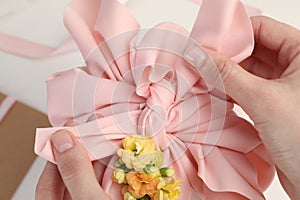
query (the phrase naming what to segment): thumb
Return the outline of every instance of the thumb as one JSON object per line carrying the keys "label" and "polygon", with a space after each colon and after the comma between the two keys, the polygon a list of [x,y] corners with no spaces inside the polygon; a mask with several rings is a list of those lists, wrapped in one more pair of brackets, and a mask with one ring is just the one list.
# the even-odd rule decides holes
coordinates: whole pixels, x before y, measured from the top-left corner
{"label": "thumb", "polygon": [[51,141],[53,145],[53,151],[58,167],[60,173],[63,181],[71,196],[73,200],[96,199],[104,199],[106,196],[96,179],[91,162],[87,154],[83,148],[78,141],[74,139],[71,132],[64,130],[60,130],[51,137]]}
{"label": "thumb", "polygon": [[186,49],[184,53],[184,59],[188,61],[203,78],[207,84],[221,91],[224,95],[227,94],[236,102],[244,108],[253,108],[257,95],[261,90],[261,85],[266,84],[265,80],[250,73],[245,70],[235,62],[212,51],[193,45],[192,45]]}

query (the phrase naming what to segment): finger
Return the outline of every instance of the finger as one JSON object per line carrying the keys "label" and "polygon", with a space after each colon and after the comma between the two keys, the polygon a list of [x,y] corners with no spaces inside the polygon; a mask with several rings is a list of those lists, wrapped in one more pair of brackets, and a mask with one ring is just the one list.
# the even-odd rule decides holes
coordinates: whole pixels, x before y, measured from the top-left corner
{"label": "finger", "polygon": [[65,130],[60,130],[53,135],[51,139],[53,146],[53,150],[55,157],[62,179],[65,184],[70,195],[74,200],[79,199],[97,199],[102,198],[103,200],[106,196],[102,190],[96,179],[93,169],[92,165],[87,154],[83,148],[78,141],[74,139],[71,133]]}
{"label": "finger", "polygon": [[295,187],[293,185],[289,180],[286,175],[282,172],[282,169],[281,171],[277,165],[276,167],[276,171],[278,175],[278,177],[280,181],[280,182],[284,189],[290,197],[295,197],[294,194],[297,194],[296,191]]}
{"label": "finger", "polygon": [[[63,199],[66,200],[72,200],[72,198],[68,190],[66,189],[68,188],[65,188],[64,195]],[[72,121],[68,121],[67,124],[66,122],[64,126],[67,126],[72,127],[77,125],[77,124],[74,120],[70,120]]]}
{"label": "finger", "polygon": [[95,113],[91,115],[87,120],[87,122],[94,121],[95,120],[103,117],[104,116],[98,113]]}
{"label": "finger", "polygon": [[278,62],[278,51],[274,50],[272,50],[266,47],[262,44],[258,43],[255,43],[255,46],[251,56],[252,57],[256,58],[273,67],[281,66],[280,65]]}
{"label": "finger", "polygon": [[[288,66],[292,62],[296,55],[298,55],[300,51],[300,31],[286,24],[282,23],[270,18],[261,16],[259,17],[255,17],[251,18],[255,38],[255,42],[261,44],[267,48],[275,51],[279,54],[277,55],[278,59],[278,63],[283,66]],[[256,54],[256,56],[264,57],[264,54]]]}
{"label": "finger", "polygon": [[42,173],[36,188],[36,194],[35,196],[36,200],[42,200],[46,199],[51,200],[58,200],[63,199],[65,187],[58,170],[56,165],[52,163],[48,162],[47,163]]}
{"label": "finger", "polygon": [[222,100],[228,101],[234,103],[236,103],[230,96],[226,95],[224,95],[224,90],[223,92],[215,88],[212,88],[209,92],[210,95],[217,97]]}
{"label": "finger", "polygon": [[62,199],[67,200],[72,200],[72,198],[70,194],[67,189],[65,189],[64,196],[64,198]]}
{"label": "finger", "polygon": [[77,123],[76,122],[72,120],[73,121],[68,121],[67,124],[66,122],[64,126],[66,126],[69,127],[67,126],[72,127],[77,125]]}
{"label": "finger", "polygon": [[278,59],[278,52],[269,49],[262,45],[263,44],[256,43],[255,48],[251,56],[245,60],[240,63],[240,67],[241,66],[246,70],[251,73],[257,76],[259,76],[266,79],[276,79],[281,77],[281,76],[288,66],[283,66],[279,64]]}
{"label": "finger", "polygon": [[229,59],[225,57],[208,50],[203,50],[202,48],[192,45],[185,50],[184,57],[207,82],[221,91],[228,94],[231,97],[240,105],[244,108],[253,107],[254,110],[257,105],[256,100],[257,95],[263,91],[261,85],[268,86],[268,82],[267,81],[248,72],[241,67],[236,63]]}
{"label": "finger", "polygon": [[283,73],[286,69],[286,67],[282,67],[280,66],[274,67],[272,64],[264,62],[264,61],[257,58],[253,56],[250,57],[240,63],[240,66],[250,73],[265,79],[277,79],[281,77]]}

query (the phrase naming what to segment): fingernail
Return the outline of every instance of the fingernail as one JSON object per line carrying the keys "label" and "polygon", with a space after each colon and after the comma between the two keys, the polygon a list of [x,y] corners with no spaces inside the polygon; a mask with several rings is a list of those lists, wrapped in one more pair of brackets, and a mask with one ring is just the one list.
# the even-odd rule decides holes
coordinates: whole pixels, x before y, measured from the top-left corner
{"label": "fingernail", "polygon": [[103,117],[103,115],[96,113],[92,114],[87,120],[87,122],[90,122],[98,119]]}
{"label": "fingernail", "polygon": [[190,45],[185,51],[183,56],[185,60],[191,64],[193,66],[198,69],[200,69],[203,65],[205,62],[207,58],[207,56],[204,50],[201,49],[201,48],[194,45]]}
{"label": "fingernail", "polygon": [[66,130],[61,130],[54,133],[54,134],[51,138],[51,142],[52,142],[55,148],[58,152],[62,153],[68,150],[73,147],[73,141],[72,139]]}
{"label": "fingernail", "polygon": [[78,124],[74,121],[68,121],[68,122],[64,124],[64,126],[68,126],[72,127],[77,125]]}

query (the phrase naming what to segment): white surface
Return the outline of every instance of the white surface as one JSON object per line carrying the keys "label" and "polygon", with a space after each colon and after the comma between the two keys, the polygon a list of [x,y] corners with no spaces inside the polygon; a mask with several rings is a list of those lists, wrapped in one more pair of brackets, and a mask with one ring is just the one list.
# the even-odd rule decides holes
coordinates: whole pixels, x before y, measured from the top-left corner
{"label": "white surface", "polygon": [[[53,59],[31,61],[3,53],[0,53],[0,91],[13,96],[20,100],[37,109],[46,112],[46,96],[45,79],[52,73],[74,67],[79,66],[83,63],[79,53],[77,52]],[[70,0],[37,0],[29,1],[30,5],[24,10],[20,10],[16,13],[8,15],[4,17],[0,17],[0,31],[19,36],[34,41],[53,46],[59,45],[68,35],[63,25],[62,19],[64,7]],[[142,25],[146,27],[152,26],[161,21],[172,21],[180,24],[189,29],[197,13],[197,7],[183,0],[130,0],[128,6],[138,18]],[[246,0],[245,2],[262,9],[264,13],[277,19],[300,28],[300,14],[298,10],[300,7],[300,0],[274,0],[270,1],[254,0]],[[34,192],[36,183],[45,163],[44,159],[38,158],[35,162],[20,186],[13,200],[34,199]],[[267,199],[274,200],[284,200],[288,198],[283,191],[277,179],[266,193]],[[161,6],[153,6],[154,3]],[[166,5],[172,5],[170,8]]]}

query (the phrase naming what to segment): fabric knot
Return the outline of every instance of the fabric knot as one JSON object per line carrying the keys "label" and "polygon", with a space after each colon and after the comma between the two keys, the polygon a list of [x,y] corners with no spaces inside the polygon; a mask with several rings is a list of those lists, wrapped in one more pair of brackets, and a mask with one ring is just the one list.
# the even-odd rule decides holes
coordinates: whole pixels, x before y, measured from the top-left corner
{"label": "fabric knot", "polygon": [[[253,49],[254,41],[250,19],[243,4],[238,0],[203,0],[194,27],[191,32],[174,23],[162,23],[150,29],[141,39],[138,35],[141,31],[139,24],[132,14],[122,5],[112,0],[97,1],[97,5],[88,3],[73,4],[66,10],[65,21],[85,60],[85,66],[64,72],[47,81],[49,118],[54,128],[37,129],[36,146],[35,151],[49,161],[54,162],[50,139],[55,131],[64,128],[72,132],[79,141],[84,144],[92,161],[106,158],[110,161],[104,172],[102,186],[112,199],[122,199],[121,189],[114,185],[111,178],[116,152],[124,138],[130,134],[138,134],[150,136],[164,153],[164,165],[177,170],[176,177],[182,180],[182,199],[200,199],[204,197],[208,199],[264,199],[262,191],[273,178],[274,172],[272,161],[253,126],[235,115],[233,111],[233,104],[212,96],[201,85],[202,78],[181,57],[185,48],[193,42],[200,46],[204,46],[232,59],[238,63],[250,55]],[[59,127],[74,118],[78,124],[76,127]],[[101,118],[90,117],[95,112]],[[100,33],[96,39],[94,32]]]}
{"label": "fabric knot", "polygon": [[138,133],[148,136],[152,136],[156,135],[160,133],[165,133],[165,128],[167,120],[167,115],[170,109],[170,106],[173,104],[175,96],[175,91],[171,84],[168,80],[164,79],[154,83],[147,84],[147,96],[145,96],[145,106],[140,115],[138,122]]}

